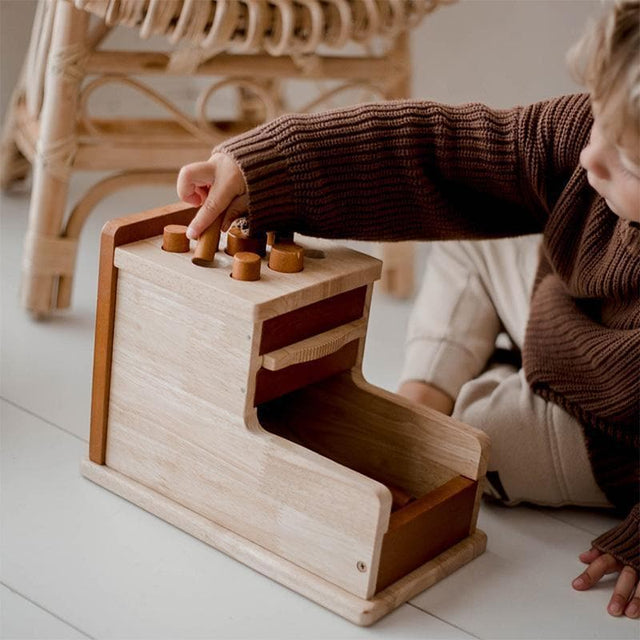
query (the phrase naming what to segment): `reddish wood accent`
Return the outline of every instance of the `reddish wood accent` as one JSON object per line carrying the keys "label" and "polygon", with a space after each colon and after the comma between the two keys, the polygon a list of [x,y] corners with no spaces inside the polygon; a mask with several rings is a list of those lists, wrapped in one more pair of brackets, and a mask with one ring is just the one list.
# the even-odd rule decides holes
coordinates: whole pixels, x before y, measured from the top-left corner
{"label": "reddish wood accent", "polygon": [[267,320],[263,324],[261,341],[259,353],[264,354],[342,325],[362,317],[364,309],[367,287],[363,286],[297,309]]}
{"label": "reddish wood accent", "polygon": [[390,483],[386,482],[384,483],[390,491],[392,498],[392,512],[394,512],[405,507],[410,503],[416,500],[416,497],[412,495],[401,487]]}
{"label": "reddish wood accent", "polygon": [[112,220],[106,223],[102,231],[100,249],[94,356],[89,456],[90,460],[98,464],[105,464],[108,413],[111,371],[117,278],[117,270],[114,265],[115,247],[162,234],[165,226],[171,224],[189,224],[198,210],[181,203],[171,205]]}
{"label": "reddish wood accent", "polygon": [[469,535],[474,507],[477,482],[458,476],[403,508],[391,514],[389,528],[383,539],[376,591],[380,591],[463,539]]}
{"label": "reddish wood accent", "polygon": [[353,340],[334,353],[319,359],[290,366],[278,371],[271,371],[261,368],[256,375],[256,387],[254,399],[254,406],[284,395],[292,391],[306,386],[340,372],[351,369],[357,362],[359,340]]}

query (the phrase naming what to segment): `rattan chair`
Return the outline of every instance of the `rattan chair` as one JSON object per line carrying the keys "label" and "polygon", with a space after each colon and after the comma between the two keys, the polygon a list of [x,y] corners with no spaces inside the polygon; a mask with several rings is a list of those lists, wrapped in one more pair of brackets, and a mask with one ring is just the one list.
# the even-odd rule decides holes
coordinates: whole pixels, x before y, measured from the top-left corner
{"label": "rattan chair", "polygon": [[[368,100],[404,97],[409,93],[408,31],[439,4],[450,0],[74,0],[39,0],[28,55],[3,128],[0,164],[0,181],[5,189],[33,168],[33,182],[23,262],[23,305],[37,317],[69,306],[77,246],[83,223],[96,204],[114,190],[132,185],[174,182],[178,168],[187,163],[205,157],[220,140],[288,111],[310,111],[336,105],[332,102],[357,88]],[[125,85],[155,101],[166,113],[165,119],[99,118],[90,114],[90,99],[95,90],[110,84]],[[195,113],[187,113],[151,86],[154,76],[208,77],[195,104]],[[406,249],[387,252],[384,276],[387,288],[401,295],[411,291],[413,268]],[[134,29],[141,40],[160,35],[164,50],[107,50],[102,43],[112,28]],[[68,185],[72,172],[82,170],[116,172],[94,185],[67,213]],[[285,83],[310,82],[323,85],[322,92],[302,106],[288,104]],[[217,94],[230,86],[238,93],[238,114],[226,118],[209,116]]]}

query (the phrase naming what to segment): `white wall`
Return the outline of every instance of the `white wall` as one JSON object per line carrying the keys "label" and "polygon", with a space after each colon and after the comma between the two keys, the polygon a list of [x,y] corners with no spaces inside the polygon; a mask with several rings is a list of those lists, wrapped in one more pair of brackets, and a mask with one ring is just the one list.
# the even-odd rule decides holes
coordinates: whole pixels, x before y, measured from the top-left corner
{"label": "white wall", "polygon": [[[569,77],[564,60],[565,52],[581,32],[589,16],[597,15],[601,7],[600,0],[463,0],[440,8],[427,18],[412,34],[414,77],[413,96],[448,102],[480,101],[499,107],[528,102],[576,90],[576,86]],[[0,0],[0,114],[4,112],[27,47],[36,0]]]}
{"label": "white wall", "polygon": [[29,43],[31,26],[36,6],[35,0],[0,0],[0,114],[4,115],[14,85],[16,81]]}
{"label": "white wall", "polygon": [[457,3],[440,8],[424,21],[412,36],[414,75],[414,96],[452,103],[480,100],[497,108],[527,103],[576,90],[577,86],[570,78],[565,62],[565,53],[583,31],[588,19],[599,14],[603,4],[598,0],[463,0]]}

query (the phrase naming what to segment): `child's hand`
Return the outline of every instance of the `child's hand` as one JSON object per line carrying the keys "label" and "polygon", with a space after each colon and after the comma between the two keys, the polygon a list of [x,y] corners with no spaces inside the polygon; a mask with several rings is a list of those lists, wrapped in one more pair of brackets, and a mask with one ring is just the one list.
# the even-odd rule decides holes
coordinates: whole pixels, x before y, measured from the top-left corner
{"label": "child's hand", "polygon": [[179,174],[177,182],[177,191],[181,201],[201,208],[188,228],[187,235],[190,239],[197,239],[205,229],[209,227],[217,217],[224,214],[221,230],[226,232],[232,222],[246,212],[248,205],[248,198],[246,194],[246,186],[242,172],[231,156],[215,152],[208,161],[192,163],[183,167]]}
{"label": "child's hand", "polygon": [[451,415],[454,405],[454,401],[449,395],[437,388],[425,382],[416,380],[410,380],[402,383],[399,388],[397,393],[402,396],[418,404],[421,404],[437,410],[447,415]]}
{"label": "child's hand", "polygon": [[614,616],[625,615],[630,618],[638,618],[640,614],[640,590],[639,577],[637,571],[631,567],[623,565],[609,554],[604,554],[593,548],[579,555],[581,561],[589,565],[585,571],[573,581],[572,586],[578,590],[587,590],[596,584],[603,576],[616,572],[620,572],[614,588],[614,592],[607,607],[608,612]]}

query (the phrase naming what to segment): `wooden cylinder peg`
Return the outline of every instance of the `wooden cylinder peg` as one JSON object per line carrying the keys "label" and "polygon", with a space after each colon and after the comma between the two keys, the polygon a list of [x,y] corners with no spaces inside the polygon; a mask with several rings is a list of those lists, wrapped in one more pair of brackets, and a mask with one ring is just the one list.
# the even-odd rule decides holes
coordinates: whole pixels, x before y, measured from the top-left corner
{"label": "wooden cylinder peg", "polygon": [[237,252],[234,256],[232,271],[232,278],[244,281],[253,281],[261,279],[260,278],[261,257],[256,253],[252,252]]}
{"label": "wooden cylinder peg", "polygon": [[193,264],[200,266],[212,266],[214,256],[217,250],[220,236],[220,229],[223,215],[218,217],[200,236],[192,260]]}
{"label": "wooden cylinder peg", "polygon": [[163,242],[162,247],[163,251],[182,253],[188,252],[190,248],[190,244],[186,234],[188,226],[173,224],[164,227],[163,234]]}
{"label": "wooden cylinder peg", "polygon": [[272,246],[269,258],[269,267],[275,271],[285,273],[292,273],[302,271],[304,262],[304,253],[301,246],[291,243],[284,244],[275,244]]}
{"label": "wooden cylinder peg", "polygon": [[288,244],[293,243],[294,239],[294,231],[268,231],[267,234],[267,245],[272,246],[275,244]]}
{"label": "wooden cylinder peg", "polygon": [[263,256],[266,254],[266,234],[262,234],[258,236],[254,237],[246,235],[239,227],[231,227],[227,234],[227,243],[225,252],[232,256],[239,252],[251,252]]}

